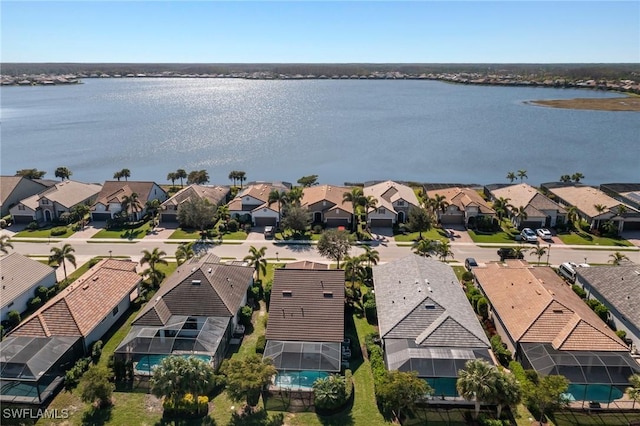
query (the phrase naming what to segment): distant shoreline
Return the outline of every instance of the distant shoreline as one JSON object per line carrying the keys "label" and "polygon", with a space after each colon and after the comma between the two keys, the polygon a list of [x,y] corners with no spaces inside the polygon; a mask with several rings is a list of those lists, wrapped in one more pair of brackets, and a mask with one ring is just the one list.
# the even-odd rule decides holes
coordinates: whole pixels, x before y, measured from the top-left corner
{"label": "distant shoreline", "polygon": [[587,110],[610,111],[640,112],[640,97],[636,96],[625,96],[627,97],[609,98],[590,98],[574,99],[552,100],[542,100],[524,101],[525,104],[555,108]]}

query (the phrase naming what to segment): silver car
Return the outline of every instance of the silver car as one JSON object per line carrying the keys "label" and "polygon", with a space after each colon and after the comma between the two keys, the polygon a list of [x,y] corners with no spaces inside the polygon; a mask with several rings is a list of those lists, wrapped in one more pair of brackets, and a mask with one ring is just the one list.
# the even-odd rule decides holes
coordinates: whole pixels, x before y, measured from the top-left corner
{"label": "silver car", "polygon": [[537,235],[542,239],[545,240],[552,240],[552,235],[550,231],[548,229],[544,228],[540,228],[536,230]]}
{"label": "silver car", "polygon": [[537,242],[537,236],[535,232],[533,232],[533,230],[529,228],[524,228],[521,232],[521,237],[523,241],[530,242]]}

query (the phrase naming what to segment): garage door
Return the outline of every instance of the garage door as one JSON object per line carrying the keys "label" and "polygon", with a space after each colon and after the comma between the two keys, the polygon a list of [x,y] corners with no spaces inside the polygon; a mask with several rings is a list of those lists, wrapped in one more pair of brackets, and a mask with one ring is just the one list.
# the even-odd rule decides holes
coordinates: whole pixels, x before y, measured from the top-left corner
{"label": "garage door", "polygon": [[391,227],[393,226],[392,221],[391,219],[371,219],[370,222],[370,227]]}
{"label": "garage door", "polygon": [[177,215],[173,214],[161,214],[160,222],[167,222],[176,223],[177,221]]}
{"label": "garage door", "polygon": [[444,215],[442,216],[441,217],[441,222],[443,225],[452,224],[463,224],[464,220],[464,216],[460,215]]}
{"label": "garage door", "polygon": [[626,231],[636,231],[640,230],[640,221],[635,222],[627,221],[625,220],[624,224],[623,225],[623,230]]}
{"label": "garage door", "polygon": [[13,218],[13,222],[18,224],[22,224],[29,223],[35,220],[35,218],[31,216],[24,216],[14,215]]}
{"label": "garage door", "polygon": [[275,226],[278,219],[274,218],[262,217],[257,217],[259,218],[254,218],[254,222],[255,226]]}
{"label": "garage door", "polygon": [[111,217],[109,213],[92,213],[92,220],[97,221],[105,221],[109,219],[111,219]]}
{"label": "garage door", "polygon": [[350,224],[347,219],[327,219],[326,224],[327,227],[331,227],[333,228],[341,226],[343,226],[347,229],[350,225]]}

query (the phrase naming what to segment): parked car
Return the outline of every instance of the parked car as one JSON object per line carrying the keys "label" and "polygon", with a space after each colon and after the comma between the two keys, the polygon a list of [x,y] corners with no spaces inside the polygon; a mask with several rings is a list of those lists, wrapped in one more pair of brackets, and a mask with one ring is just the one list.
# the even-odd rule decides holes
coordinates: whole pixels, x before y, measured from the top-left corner
{"label": "parked car", "polygon": [[579,264],[572,262],[566,262],[561,264],[558,268],[558,273],[568,281],[572,284],[576,282],[576,273],[577,275],[576,269],[580,267],[590,267],[590,265],[585,263]]}
{"label": "parked car", "polygon": [[550,231],[548,229],[544,228],[540,228],[536,230],[537,235],[542,239],[548,241],[552,239],[552,235]]}
{"label": "parked car", "polygon": [[469,271],[478,266],[478,265],[475,259],[473,258],[466,258],[465,261],[465,268]]}
{"label": "parked car", "polygon": [[517,252],[512,248],[506,247],[508,248],[502,248],[498,249],[497,253],[499,256],[501,261],[504,261],[506,259],[524,259],[524,254],[521,252]]}
{"label": "parked car", "polygon": [[536,233],[530,228],[524,228],[521,232],[521,237],[523,241],[530,242],[536,242],[538,241]]}
{"label": "parked car", "polygon": [[267,238],[273,238],[274,236],[274,230],[273,226],[266,226],[264,230],[264,237]]}

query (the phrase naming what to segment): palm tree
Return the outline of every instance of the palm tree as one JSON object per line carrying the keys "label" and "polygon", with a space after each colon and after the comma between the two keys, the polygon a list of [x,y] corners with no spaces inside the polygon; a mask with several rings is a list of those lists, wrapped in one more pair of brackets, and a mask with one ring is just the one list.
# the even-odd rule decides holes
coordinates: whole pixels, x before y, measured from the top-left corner
{"label": "palm tree", "polygon": [[74,206],[72,210],[73,213],[76,217],[78,221],[80,221],[82,229],[84,229],[85,223],[85,219],[86,215],[90,212],[90,207],[85,204],[79,204],[75,206]]}
{"label": "palm tree", "polygon": [[513,171],[509,171],[511,172],[508,172],[506,178],[510,180],[510,183],[514,183],[512,182],[517,179],[516,175]]}
{"label": "palm tree", "polygon": [[[343,202],[349,202],[352,204],[353,214],[356,218],[358,213],[358,206],[361,205],[364,197],[363,189],[360,187],[353,187],[350,192],[343,192]],[[352,224],[352,230],[356,230],[357,224],[357,220],[354,220]]]}
{"label": "palm tree", "polygon": [[433,198],[433,206],[435,211],[440,211],[442,215],[443,214],[445,213],[446,209],[449,205],[449,204],[446,200],[446,196],[442,195],[440,195],[436,193]]}
{"label": "palm tree", "polygon": [[222,220],[226,222],[227,222],[230,216],[230,211],[228,205],[221,205],[216,208],[216,216],[218,221]]}
{"label": "palm tree", "polygon": [[367,262],[367,266],[370,267],[373,265],[377,265],[377,264],[380,259],[379,253],[377,250],[373,249],[369,246],[365,245],[364,248],[365,251],[361,256],[364,261]]}
{"label": "palm tree", "polygon": [[65,243],[62,248],[55,247],[51,248],[50,252],[53,253],[49,256],[48,263],[50,265],[56,265],[58,268],[61,264],[63,267],[65,281],[67,280],[67,276],[66,265],[65,261],[67,261],[76,267],[76,259],[74,255],[75,250],[70,244]]}
{"label": "palm tree", "polygon": [[518,170],[517,175],[520,179],[521,183],[522,182],[524,178],[528,178],[527,173],[527,171],[523,169],[519,169],[521,170]]}
{"label": "palm tree", "polygon": [[431,257],[435,250],[434,241],[427,239],[420,239],[412,244],[413,252],[416,254],[425,257]]}
{"label": "palm tree", "polygon": [[152,284],[155,286],[159,285],[163,278],[164,278],[164,274],[156,267],[159,265],[166,265],[169,263],[163,258],[166,256],[166,252],[163,251],[158,248],[154,248],[152,251],[146,250],[142,251],[143,255],[139,263],[142,266],[148,263],[149,268],[142,273],[150,278]]}
{"label": "palm tree", "polygon": [[525,210],[526,208],[522,206],[518,206],[520,207],[512,207],[511,212],[516,219],[518,223],[518,227],[521,222],[521,220],[525,220],[528,218],[528,214]]}
{"label": "palm tree", "polygon": [[513,253],[515,257],[519,259],[519,258],[524,257],[524,253],[527,251],[529,251],[529,247],[517,246],[512,248]]}
{"label": "palm tree", "polygon": [[195,256],[195,251],[193,250],[194,242],[187,243],[181,243],[177,249],[175,255],[178,266],[182,264]]}
{"label": "palm tree", "polygon": [[58,167],[55,171],[54,173],[55,177],[59,177],[63,182],[65,178],[66,179],[68,180],[73,173],[66,167]]}
{"label": "palm tree", "polygon": [[174,403],[178,403],[186,394],[191,393],[197,402],[197,396],[206,395],[215,387],[216,381],[215,371],[208,363],[194,357],[169,356],[164,358],[154,371],[150,382],[151,386],[151,392],[158,397],[165,397]]}
{"label": "palm tree", "polygon": [[501,220],[507,215],[509,211],[513,206],[509,204],[510,198],[499,197],[498,199],[494,200],[493,204],[493,208],[497,215],[499,220]]}
{"label": "palm tree", "polygon": [[497,370],[484,360],[477,359],[467,361],[464,369],[458,372],[458,377],[456,386],[459,394],[467,400],[473,400],[475,407],[474,418],[478,418],[481,402],[488,402],[494,399],[497,379]]}
{"label": "palm tree", "polygon": [[188,176],[186,171],[183,169],[178,169],[176,172],[176,178],[179,179],[180,179],[181,185],[182,188],[183,186],[183,179],[187,179]]}
{"label": "palm tree", "polygon": [[578,172],[575,172],[571,177],[572,180],[577,183],[580,182],[581,179],[584,179],[584,175],[582,173]]}
{"label": "palm tree", "polygon": [[121,171],[118,171],[114,173],[113,178],[118,180],[119,182],[122,177],[123,177]]}
{"label": "palm tree", "polygon": [[304,195],[302,187],[298,187],[296,186],[291,189],[287,194],[287,198],[289,203],[294,204],[299,206]]}
{"label": "palm tree", "polygon": [[12,244],[9,239],[9,236],[5,235],[1,235],[0,238],[0,251],[5,254],[8,254],[8,248],[14,249],[12,248],[14,248]]}
{"label": "palm tree", "polygon": [[281,221],[281,208],[283,204],[287,202],[288,198],[287,197],[287,193],[284,191],[279,191],[275,189],[269,193],[268,201],[268,205],[270,206],[277,201],[278,207],[278,225]]}
{"label": "palm tree", "polygon": [[450,243],[447,239],[446,241],[438,241],[438,243],[436,246],[435,250],[438,255],[439,256],[441,261],[446,262],[447,257],[449,256],[454,257],[454,255],[451,249]]}
{"label": "palm tree", "polygon": [[493,400],[497,407],[497,412],[496,419],[500,419],[503,406],[513,407],[517,405],[521,402],[523,395],[522,389],[519,383],[513,374],[506,373],[506,372],[501,371],[497,373],[496,387]]}
{"label": "palm tree", "polygon": [[350,282],[350,286],[345,287],[345,292],[347,300],[350,304],[360,304],[362,294],[361,291],[361,283],[367,278],[367,272],[362,264],[363,260],[360,256],[355,257],[351,257],[347,255],[344,259],[343,267],[346,276]]}
{"label": "palm tree", "polygon": [[129,169],[125,168],[120,171],[121,177],[124,177],[126,182],[127,180],[128,182],[128,177],[132,176],[131,175],[131,173]]}
{"label": "palm tree", "polygon": [[345,385],[345,381],[344,377],[337,374],[333,374],[327,377],[318,379],[313,383],[314,403],[317,407],[328,409],[332,409],[337,407],[344,402],[346,398]]}
{"label": "palm tree", "polygon": [[236,186],[236,182],[238,178],[238,172],[236,171],[231,171],[228,176],[229,179],[232,180],[233,186]]}
{"label": "palm tree", "polygon": [[172,187],[175,185],[175,182],[178,178],[176,173],[174,172],[169,172],[167,176],[167,180],[171,181]]}
{"label": "palm tree", "polygon": [[368,196],[364,196],[362,200],[362,204],[364,209],[365,217],[365,224],[368,224],[368,213],[370,209],[376,209],[377,207],[378,200],[374,197],[370,195]]}
{"label": "palm tree", "polygon": [[560,182],[567,183],[571,182],[571,176],[567,174],[563,175],[559,178]]}
{"label": "palm tree", "polygon": [[122,210],[126,212],[130,220],[137,220],[136,216],[135,216],[137,212],[141,211],[142,207],[138,194],[134,192],[130,195],[124,195],[121,202]]}
{"label": "palm tree", "polygon": [[628,212],[628,208],[624,205],[623,206],[622,204],[617,206],[617,214],[618,216],[622,216]]}
{"label": "palm tree", "polygon": [[145,204],[145,208],[146,210],[152,217],[155,220],[157,214],[160,208],[161,204],[160,200],[158,199],[154,199],[147,201]]}
{"label": "palm tree", "polygon": [[267,261],[265,257],[267,247],[264,246],[257,250],[253,245],[249,249],[250,254],[246,256],[243,260],[249,262],[249,266],[253,266],[256,271],[256,280],[259,281],[260,279],[260,271],[264,276],[266,273]]}
{"label": "palm tree", "polygon": [[640,374],[635,374],[629,377],[629,383],[632,385],[626,389],[626,393],[629,398],[633,400],[633,408],[635,408],[635,402],[640,401]]}
{"label": "palm tree", "polygon": [[[592,207],[594,207],[599,215],[605,212],[607,208],[607,207],[601,204],[596,204]],[[599,229],[600,227],[600,219],[598,219],[596,223],[596,229]]]}
{"label": "palm tree", "polygon": [[541,259],[547,252],[547,248],[543,246],[538,245],[537,247],[532,250],[530,254],[533,256],[536,256],[538,259],[538,264],[540,264]]}
{"label": "palm tree", "polygon": [[626,255],[618,251],[615,252],[609,256],[612,259],[608,262],[611,263],[615,266],[619,266],[623,261],[628,261],[629,259]]}
{"label": "palm tree", "polygon": [[240,182],[240,187],[242,190],[243,186],[243,182],[246,181],[246,172],[242,171],[237,171],[237,178]]}
{"label": "palm tree", "polygon": [[579,218],[579,214],[578,210],[576,206],[571,206],[567,208],[567,219],[571,227],[575,228],[575,223]]}

